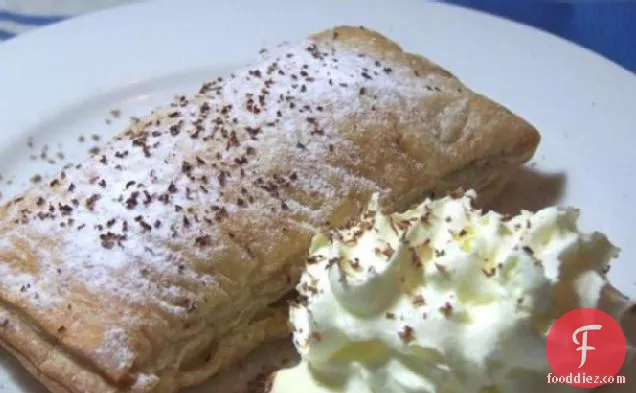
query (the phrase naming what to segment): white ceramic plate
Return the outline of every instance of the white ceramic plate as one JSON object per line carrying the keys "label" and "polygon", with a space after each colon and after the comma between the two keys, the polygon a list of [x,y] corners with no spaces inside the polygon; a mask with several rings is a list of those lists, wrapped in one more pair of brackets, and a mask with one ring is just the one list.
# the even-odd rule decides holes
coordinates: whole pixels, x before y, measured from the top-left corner
{"label": "white ceramic plate", "polygon": [[[86,158],[91,147],[100,145],[91,136],[109,137],[126,125],[130,116],[141,115],[178,93],[193,92],[200,83],[248,62],[260,48],[286,40],[299,39],[308,33],[339,24],[367,25],[389,35],[411,51],[422,53],[458,75],[468,86],[499,101],[535,124],[544,136],[532,166],[534,171],[522,171],[499,204],[500,209],[538,208],[551,203],[571,204],[582,208],[581,228],[606,232],[623,251],[610,275],[617,286],[627,294],[636,297],[636,210],[630,203],[636,199],[636,188],[631,163],[636,143],[636,76],[590,52],[538,30],[460,8],[416,0],[391,1],[352,0],[255,2],[247,0],[215,1],[193,0],[189,1],[153,1],[104,11],[32,32],[0,45],[0,173],[4,176],[0,188],[4,200],[27,186],[34,175],[51,176],[65,163]],[[2,351],[0,355],[0,393],[45,392]],[[631,387],[621,391],[634,391],[636,375],[633,371]],[[44,145],[49,145],[44,161],[41,156]],[[121,110],[119,118],[110,114],[110,110]]]}

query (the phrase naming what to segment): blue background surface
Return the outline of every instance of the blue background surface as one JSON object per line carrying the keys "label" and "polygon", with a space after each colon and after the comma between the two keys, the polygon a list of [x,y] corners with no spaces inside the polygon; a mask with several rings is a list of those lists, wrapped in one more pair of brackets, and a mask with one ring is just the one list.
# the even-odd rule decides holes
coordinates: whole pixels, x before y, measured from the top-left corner
{"label": "blue background surface", "polygon": [[[537,27],[562,37],[599,53],[630,70],[636,73],[636,0],[440,0],[440,1],[483,11]],[[67,17],[63,15],[23,15],[0,9],[0,22],[7,21],[18,24],[33,26],[39,26],[57,22]],[[0,41],[12,38],[16,34],[0,27]]]}
{"label": "blue background surface", "polygon": [[464,6],[500,16],[540,28],[569,40],[603,55],[631,71],[636,72],[636,0],[621,1],[603,0],[540,1],[520,0],[444,0],[443,2]]}

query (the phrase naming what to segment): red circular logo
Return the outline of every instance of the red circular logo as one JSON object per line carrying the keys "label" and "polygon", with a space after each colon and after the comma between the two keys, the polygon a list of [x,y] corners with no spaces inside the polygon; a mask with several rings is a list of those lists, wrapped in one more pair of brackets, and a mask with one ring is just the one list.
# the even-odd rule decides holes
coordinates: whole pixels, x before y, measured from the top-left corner
{"label": "red circular logo", "polygon": [[547,359],[554,373],[553,377],[548,375],[548,382],[551,377],[554,383],[564,383],[581,388],[591,388],[603,385],[619,372],[625,360],[626,352],[626,340],[621,327],[611,316],[599,310],[591,308],[583,308],[570,311],[557,320],[548,333],[546,348]]}

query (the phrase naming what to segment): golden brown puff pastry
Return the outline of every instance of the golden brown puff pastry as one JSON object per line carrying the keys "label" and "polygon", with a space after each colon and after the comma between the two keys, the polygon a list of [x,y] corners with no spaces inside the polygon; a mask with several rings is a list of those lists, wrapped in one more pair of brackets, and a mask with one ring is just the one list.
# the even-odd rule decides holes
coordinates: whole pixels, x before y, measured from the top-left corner
{"label": "golden brown puff pastry", "polygon": [[453,75],[420,56],[406,53],[387,38],[364,28],[339,27],[265,53],[257,63],[202,86],[197,95],[178,98],[168,107],[136,122],[88,161],[62,172],[48,184],[30,189],[0,209],[0,343],[54,393],[170,392],[205,380],[268,339],[287,335],[284,308],[275,304],[296,284],[313,231],[322,224],[339,225],[356,216],[372,192],[381,191],[386,209],[403,208],[422,199],[424,195],[462,186],[476,188],[481,195],[492,195],[514,169],[532,157],[540,137],[533,127],[506,109],[466,88]]}

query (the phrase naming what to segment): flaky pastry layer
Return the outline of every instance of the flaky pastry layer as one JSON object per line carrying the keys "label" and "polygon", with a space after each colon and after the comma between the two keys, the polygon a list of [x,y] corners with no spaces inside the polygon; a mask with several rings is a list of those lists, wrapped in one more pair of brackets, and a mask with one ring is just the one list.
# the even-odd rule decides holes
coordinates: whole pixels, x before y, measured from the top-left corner
{"label": "flaky pastry layer", "polygon": [[356,217],[373,192],[380,191],[385,209],[403,209],[431,192],[441,193],[459,186],[476,188],[483,197],[493,195],[513,170],[532,157],[540,137],[531,125],[485,97],[472,92],[448,72],[420,56],[404,52],[392,41],[365,28],[339,27],[316,34],[303,41],[264,52],[260,60],[224,78],[204,84],[196,95],[177,98],[171,105],[137,121],[89,160],[62,172],[48,184],[29,189],[0,209],[0,343],[18,357],[29,371],[56,393],[167,393],[208,378],[267,339],[284,334],[283,316],[266,316],[270,306],[292,288],[300,275],[311,235],[322,225],[340,225]]}

